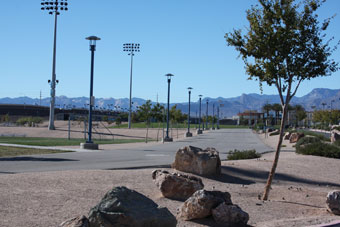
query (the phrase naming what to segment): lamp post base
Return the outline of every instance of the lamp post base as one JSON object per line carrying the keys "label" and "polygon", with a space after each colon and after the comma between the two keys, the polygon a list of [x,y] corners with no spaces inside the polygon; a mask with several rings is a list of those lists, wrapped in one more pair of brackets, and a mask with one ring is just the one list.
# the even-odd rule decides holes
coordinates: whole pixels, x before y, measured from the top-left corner
{"label": "lamp post base", "polygon": [[203,134],[203,131],[199,129],[197,130],[197,134]]}
{"label": "lamp post base", "polygon": [[173,142],[173,138],[168,137],[164,137],[166,138],[163,138],[163,142]]}
{"label": "lamp post base", "polygon": [[98,150],[99,148],[98,144],[85,142],[86,143],[81,143],[80,146],[81,149],[94,150]]}
{"label": "lamp post base", "polygon": [[185,136],[186,137],[192,137],[192,133],[191,132],[187,132]]}

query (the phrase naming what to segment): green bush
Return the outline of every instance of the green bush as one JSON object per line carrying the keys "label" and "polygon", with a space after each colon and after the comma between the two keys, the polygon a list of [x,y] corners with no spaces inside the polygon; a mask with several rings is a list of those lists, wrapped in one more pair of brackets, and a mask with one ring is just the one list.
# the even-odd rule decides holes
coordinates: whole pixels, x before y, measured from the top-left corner
{"label": "green bush", "polygon": [[296,153],[300,154],[309,155],[319,156],[331,158],[335,158],[340,159],[340,147],[326,143],[324,143],[320,141],[321,142],[316,142],[307,144],[303,146],[296,146]]}
{"label": "green bush", "polygon": [[299,146],[315,143],[320,143],[321,141],[319,137],[311,136],[306,136],[301,138],[300,138],[296,144],[296,147],[301,147]]}
{"label": "green bush", "polygon": [[242,151],[234,149],[236,150],[232,151],[229,151],[229,154],[227,158],[229,160],[236,160],[247,159],[251,159],[260,158],[261,156],[261,154],[257,153],[255,149],[251,150],[242,150]]}
{"label": "green bush", "polygon": [[326,137],[322,134],[315,132],[303,130],[300,130],[297,132],[304,133],[306,137],[308,135],[310,136],[317,137],[321,140],[324,141],[328,141],[329,143],[330,139]]}
{"label": "green bush", "polygon": [[279,135],[280,133],[279,129],[278,131],[276,131],[269,133],[269,136]]}
{"label": "green bush", "polygon": [[20,118],[15,122],[20,125],[24,125],[28,124],[29,127],[30,125],[30,127],[34,125],[35,124],[42,123],[43,119],[40,117],[24,117]]}

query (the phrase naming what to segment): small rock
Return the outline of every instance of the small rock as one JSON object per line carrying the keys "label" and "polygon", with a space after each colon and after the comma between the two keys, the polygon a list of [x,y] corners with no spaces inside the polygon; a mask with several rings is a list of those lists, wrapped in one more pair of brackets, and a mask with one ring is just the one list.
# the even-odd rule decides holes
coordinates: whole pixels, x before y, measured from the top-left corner
{"label": "small rock", "polygon": [[326,201],[327,205],[329,211],[333,213],[333,214],[340,215],[340,191],[332,191],[328,193]]}
{"label": "small rock", "polygon": [[238,205],[229,205],[225,203],[223,203],[219,205],[219,206],[212,210],[212,214],[215,221],[219,224],[223,224],[223,226],[229,226],[231,227],[236,226],[240,227],[243,226],[247,226],[247,222],[249,221],[249,217],[248,213],[244,212]]}
{"label": "small rock", "polygon": [[199,190],[194,193],[190,198],[185,201],[179,209],[178,217],[183,219],[186,220],[190,220],[195,219],[204,218],[211,215],[211,211],[212,209],[217,207],[219,204],[224,203],[229,204],[227,205],[232,205],[231,197],[229,193],[228,192],[214,191]]}
{"label": "small rock", "polygon": [[200,178],[194,176],[190,176],[178,173],[170,173],[166,171],[162,170],[155,170],[151,173],[155,183],[161,191],[163,196],[167,198],[178,200],[186,200],[196,191],[205,188]]}
{"label": "small rock", "polygon": [[58,226],[60,227],[89,227],[89,220],[83,215],[81,216],[75,217],[67,220],[63,222]]}

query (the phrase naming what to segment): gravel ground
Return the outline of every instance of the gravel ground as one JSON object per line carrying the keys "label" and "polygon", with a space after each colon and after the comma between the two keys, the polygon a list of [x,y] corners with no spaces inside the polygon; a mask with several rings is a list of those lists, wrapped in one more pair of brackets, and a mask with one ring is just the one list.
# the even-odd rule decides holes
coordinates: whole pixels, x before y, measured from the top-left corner
{"label": "gravel ground", "polygon": [[[328,192],[335,189],[340,189],[339,175],[340,171],[339,160],[309,156],[303,156],[290,152],[282,152],[277,172],[270,195],[270,200],[265,202],[259,201],[258,196],[262,194],[268,171],[270,169],[273,153],[265,154],[262,158],[255,160],[231,161],[223,162],[222,174],[219,178],[213,179],[203,178],[205,189],[227,191],[231,193],[233,203],[237,204],[250,215],[249,224],[253,226],[306,226],[329,222],[340,218],[327,212],[325,200]],[[66,219],[82,214],[87,215],[90,208],[97,204],[101,198],[107,191],[116,186],[125,186],[146,195],[160,205],[167,207],[175,216],[177,207],[181,206],[181,202],[170,200],[162,197],[159,191],[152,181],[151,175],[152,169],[138,169],[140,170],[88,171],[66,171],[37,173],[5,174],[0,174],[0,226],[4,227],[23,226],[33,226],[37,227],[56,226]],[[178,226],[212,226],[213,222],[210,218],[193,222],[180,221]],[[330,174],[329,170],[339,174]]]}

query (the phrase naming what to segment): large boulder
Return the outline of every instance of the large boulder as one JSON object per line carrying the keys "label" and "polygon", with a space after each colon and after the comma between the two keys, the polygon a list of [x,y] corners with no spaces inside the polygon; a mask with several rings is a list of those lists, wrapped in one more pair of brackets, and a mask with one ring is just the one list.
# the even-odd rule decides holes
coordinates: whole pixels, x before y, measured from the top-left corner
{"label": "large boulder", "polygon": [[291,140],[288,142],[292,143],[296,143],[300,138],[304,137],[304,133],[299,133],[295,132],[297,133],[292,133],[289,140]]}
{"label": "large boulder", "polygon": [[89,227],[89,222],[87,218],[83,215],[82,216],[78,216],[67,220],[63,222],[58,226],[60,227]]}
{"label": "large boulder", "polygon": [[333,213],[333,214],[340,215],[340,191],[332,191],[328,193],[326,201],[327,205],[329,211]]}
{"label": "large boulder", "polygon": [[169,173],[168,171],[160,170],[154,170],[152,173],[152,177],[155,183],[161,191],[164,197],[177,200],[186,200],[196,191],[205,188],[200,178],[194,176],[190,176],[178,173]]}
{"label": "large boulder", "polygon": [[125,187],[116,187],[109,191],[97,205],[90,210],[89,215],[89,222],[91,227],[103,227],[126,226],[140,227],[144,226],[157,227],[171,227],[176,226],[177,222],[176,218],[171,214],[167,208],[159,208],[157,204],[150,199],[139,193],[133,190],[131,190]]}
{"label": "large boulder", "polygon": [[200,148],[191,146],[187,146],[178,150],[176,154],[174,164],[173,162],[172,167],[180,171],[192,173],[205,176],[220,174],[221,172],[221,163],[218,151],[214,148],[206,148],[204,151]]}
{"label": "large boulder", "polygon": [[249,221],[249,215],[238,206],[236,205],[231,205],[224,203],[223,203],[219,205],[219,206],[212,210],[212,214],[215,221],[219,224],[220,224],[224,226],[229,226],[231,227],[236,226],[240,227],[245,226],[247,226],[247,222]]}
{"label": "large boulder", "polygon": [[232,206],[231,196],[228,192],[214,191],[199,190],[194,193],[190,198],[186,200],[178,210],[178,217],[185,220],[189,220],[203,218],[210,216],[212,214],[212,210],[222,203],[225,203]]}

